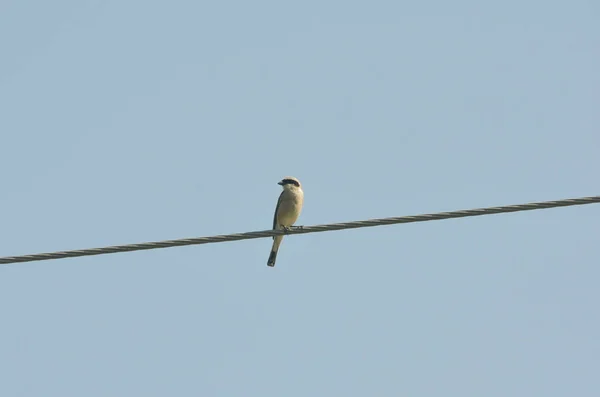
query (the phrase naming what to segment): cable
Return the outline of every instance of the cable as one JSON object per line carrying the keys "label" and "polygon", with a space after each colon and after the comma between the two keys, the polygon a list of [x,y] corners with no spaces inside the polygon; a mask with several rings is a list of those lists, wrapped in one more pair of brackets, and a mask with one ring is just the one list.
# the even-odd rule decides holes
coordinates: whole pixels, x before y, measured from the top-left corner
{"label": "cable", "polygon": [[600,195],[588,197],[522,204],[447,212],[398,217],[385,218],[351,222],[309,226],[294,227],[289,230],[268,230],[215,236],[172,240],[96,248],[8,257],[0,257],[0,264],[4,264],[57,259],[144,250],[182,246],[224,242],[249,239],[265,238],[280,235],[303,234],[329,231],[386,225],[419,222],[505,213],[590,204],[600,202]]}

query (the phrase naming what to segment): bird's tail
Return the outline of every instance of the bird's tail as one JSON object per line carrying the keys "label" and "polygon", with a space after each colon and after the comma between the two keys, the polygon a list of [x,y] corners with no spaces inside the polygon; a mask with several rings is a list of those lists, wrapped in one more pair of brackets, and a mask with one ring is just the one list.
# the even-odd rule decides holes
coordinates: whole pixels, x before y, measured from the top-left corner
{"label": "bird's tail", "polygon": [[269,257],[267,264],[268,266],[273,267],[275,266],[276,257],[277,255],[277,251],[274,251],[272,250]]}
{"label": "bird's tail", "polygon": [[274,240],[270,254],[267,264],[268,266],[273,267],[275,266],[276,259],[278,250],[282,240],[283,236],[276,236],[275,235]]}

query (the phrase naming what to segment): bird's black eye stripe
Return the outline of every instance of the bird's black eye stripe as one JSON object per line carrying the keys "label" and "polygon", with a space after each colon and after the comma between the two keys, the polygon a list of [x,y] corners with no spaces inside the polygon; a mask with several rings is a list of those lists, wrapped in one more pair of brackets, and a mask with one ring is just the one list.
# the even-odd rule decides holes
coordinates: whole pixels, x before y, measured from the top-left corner
{"label": "bird's black eye stripe", "polygon": [[298,187],[299,187],[299,182],[295,180],[289,179],[283,179],[282,182],[283,185],[290,184],[292,184]]}

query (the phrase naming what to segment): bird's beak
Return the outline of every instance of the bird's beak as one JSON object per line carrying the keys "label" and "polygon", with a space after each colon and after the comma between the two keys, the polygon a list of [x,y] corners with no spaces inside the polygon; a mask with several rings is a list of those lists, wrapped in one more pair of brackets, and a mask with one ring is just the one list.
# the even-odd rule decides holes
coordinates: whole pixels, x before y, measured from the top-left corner
{"label": "bird's beak", "polygon": [[283,185],[283,181],[281,181],[276,184],[280,185]]}

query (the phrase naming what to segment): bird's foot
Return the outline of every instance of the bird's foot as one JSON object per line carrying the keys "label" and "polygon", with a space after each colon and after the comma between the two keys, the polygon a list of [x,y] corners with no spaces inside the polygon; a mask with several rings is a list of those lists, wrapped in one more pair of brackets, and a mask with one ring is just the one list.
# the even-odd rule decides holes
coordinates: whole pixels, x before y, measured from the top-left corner
{"label": "bird's foot", "polygon": [[289,233],[295,230],[299,230],[303,229],[303,226],[281,226],[281,227],[285,234]]}

